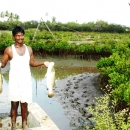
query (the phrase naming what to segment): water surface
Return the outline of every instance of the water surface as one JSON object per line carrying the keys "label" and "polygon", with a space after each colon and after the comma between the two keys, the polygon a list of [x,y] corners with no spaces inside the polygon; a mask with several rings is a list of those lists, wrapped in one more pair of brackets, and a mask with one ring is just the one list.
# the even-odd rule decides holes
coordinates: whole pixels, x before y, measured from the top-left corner
{"label": "water surface", "polygon": [[[34,102],[38,103],[41,107],[50,117],[56,124],[59,128],[61,130],[72,130],[73,128],[69,126],[69,120],[64,113],[64,110],[61,105],[56,98],[57,97],[49,98],[48,97],[46,87],[46,80],[44,76],[45,76],[47,68],[42,66],[43,67],[31,67],[32,78],[33,88],[33,102]],[[41,61],[51,61],[55,62],[56,80],[57,83],[60,79],[66,78],[67,76],[80,74],[84,72],[97,72],[97,69],[95,68],[97,61],[88,61],[77,59],[70,59],[52,58],[46,58],[48,59],[42,58],[36,58],[36,60]],[[0,95],[0,113],[9,113],[10,109],[10,103],[8,100],[8,75],[9,65],[8,63],[6,67],[2,69],[3,77],[3,91]],[[20,112],[20,109],[19,110]]]}

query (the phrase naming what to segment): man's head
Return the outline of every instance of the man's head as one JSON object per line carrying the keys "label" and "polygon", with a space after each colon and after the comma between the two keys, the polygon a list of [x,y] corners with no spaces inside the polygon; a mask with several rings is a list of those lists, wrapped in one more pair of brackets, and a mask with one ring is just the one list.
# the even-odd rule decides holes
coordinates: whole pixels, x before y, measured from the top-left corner
{"label": "man's head", "polygon": [[15,43],[22,44],[23,44],[24,38],[24,33],[25,33],[23,28],[19,26],[16,26],[12,31],[13,38],[15,42]]}
{"label": "man's head", "polygon": [[25,32],[24,29],[20,26],[16,26],[12,31],[12,35],[14,36],[18,33],[23,33],[24,36]]}

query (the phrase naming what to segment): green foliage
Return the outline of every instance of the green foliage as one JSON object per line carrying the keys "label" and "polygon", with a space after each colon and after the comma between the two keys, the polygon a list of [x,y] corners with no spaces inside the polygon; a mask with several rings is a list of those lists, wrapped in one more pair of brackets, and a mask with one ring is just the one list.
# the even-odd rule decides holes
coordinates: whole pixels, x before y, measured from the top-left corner
{"label": "green foliage", "polygon": [[105,78],[105,77],[109,79],[108,81],[112,86],[112,96],[116,101],[121,102],[128,102],[126,103],[130,104],[130,84],[129,78],[130,74],[130,50],[127,45],[121,44],[119,45],[121,46],[117,45],[115,46],[113,54],[109,57],[107,58],[103,58],[97,63],[97,67],[100,71],[101,75]]}
{"label": "green foliage", "polygon": [[107,22],[100,20],[99,22],[99,20],[95,22],[91,22],[80,24],[76,22],[71,22],[65,23],[57,22],[55,18],[53,16],[52,21],[40,21],[40,25],[38,21],[34,21],[34,20],[23,22],[19,21],[19,16],[16,14],[10,13],[7,11],[5,12],[0,12],[0,16],[1,18],[5,18],[8,20],[1,23],[0,24],[0,30],[7,30],[5,29],[12,30],[14,27],[14,25],[22,25],[25,29],[32,28],[37,28],[38,25],[40,31],[44,30],[48,30],[47,26],[48,26],[50,30],[55,31],[64,31],[77,32],[75,31],[82,32],[100,32],[119,33],[129,33],[129,29],[130,28],[115,24],[108,24]]}
{"label": "green foliage", "polygon": [[10,33],[6,32],[4,32],[0,34],[0,50],[3,51],[4,51],[5,48],[13,44],[14,42],[12,39],[12,35],[11,37]]}
{"label": "green foliage", "polygon": [[[25,35],[24,40],[25,38],[25,43],[26,45],[30,45],[33,49],[34,52],[37,52],[43,56],[49,54],[47,55],[51,55],[64,56],[62,57],[73,55],[79,55],[79,58],[82,54],[82,57],[90,57],[96,59],[98,59],[102,57],[107,57],[111,55],[114,52],[118,51],[124,53],[125,51],[126,45],[128,48],[129,44],[125,44],[130,42],[129,41],[129,35],[119,34],[102,33],[86,32],[63,32],[61,31],[57,32],[53,31],[51,34],[50,31],[42,30],[44,31],[37,30],[34,28],[30,28],[32,29],[27,29]],[[0,40],[1,44],[0,43],[0,48],[2,51],[8,46],[14,43],[12,39],[11,33],[7,33],[5,36],[4,32],[1,32],[1,36]],[[35,23],[34,21],[31,22]],[[72,24],[71,22],[70,26]],[[124,43],[125,40],[126,43]]]}
{"label": "green foliage", "polygon": [[13,14],[12,11],[10,14],[7,10],[6,12],[0,12],[0,16],[1,18],[5,18],[6,16],[7,20],[8,21],[19,21],[19,17],[20,18],[17,14]]}
{"label": "green foliage", "polygon": [[30,44],[29,44],[32,48],[33,50],[38,51],[41,49],[43,49],[43,47],[45,44],[45,42],[41,40],[37,41],[36,41]]}
{"label": "green foliage", "polygon": [[88,108],[90,112],[90,113],[94,116],[88,119],[92,122],[92,124],[95,126],[92,128],[87,127],[87,130],[89,129],[96,130],[129,130],[130,128],[130,117],[128,117],[128,119],[127,124],[125,120],[126,120],[126,114],[128,110],[126,109],[120,110],[122,111],[115,112],[115,107],[117,104],[118,103],[113,100],[111,100],[109,94],[106,94],[100,97],[96,98],[95,99],[95,107],[91,106],[88,107],[90,108]]}

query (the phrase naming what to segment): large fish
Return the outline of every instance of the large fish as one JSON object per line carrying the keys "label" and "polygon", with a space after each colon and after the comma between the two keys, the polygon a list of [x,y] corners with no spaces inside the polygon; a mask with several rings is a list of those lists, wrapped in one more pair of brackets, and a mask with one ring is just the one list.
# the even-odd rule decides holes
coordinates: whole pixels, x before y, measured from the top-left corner
{"label": "large fish", "polygon": [[0,69],[0,94],[2,91],[2,79],[1,68]]}
{"label": "large fish", "polygon": [[48,92],[48,97],[50,97],[50,98],[54,96],[54,94],[53,90],[55,86],[55,73],[54,62],[50,62],[48,66],[46,76],[45,74],[46,80],[46,85]]}

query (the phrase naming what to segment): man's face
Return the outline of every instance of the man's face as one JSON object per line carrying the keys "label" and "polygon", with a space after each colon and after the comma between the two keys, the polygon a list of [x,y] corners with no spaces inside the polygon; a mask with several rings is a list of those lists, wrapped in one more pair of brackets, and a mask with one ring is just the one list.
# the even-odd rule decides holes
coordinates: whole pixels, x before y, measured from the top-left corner
{"label": "man's face", "polygon": [[24,39],[24,34],[20,32],[18,33],[14,36],[13,37],[13,38],[15,42],[20,44],[23,43]]}

